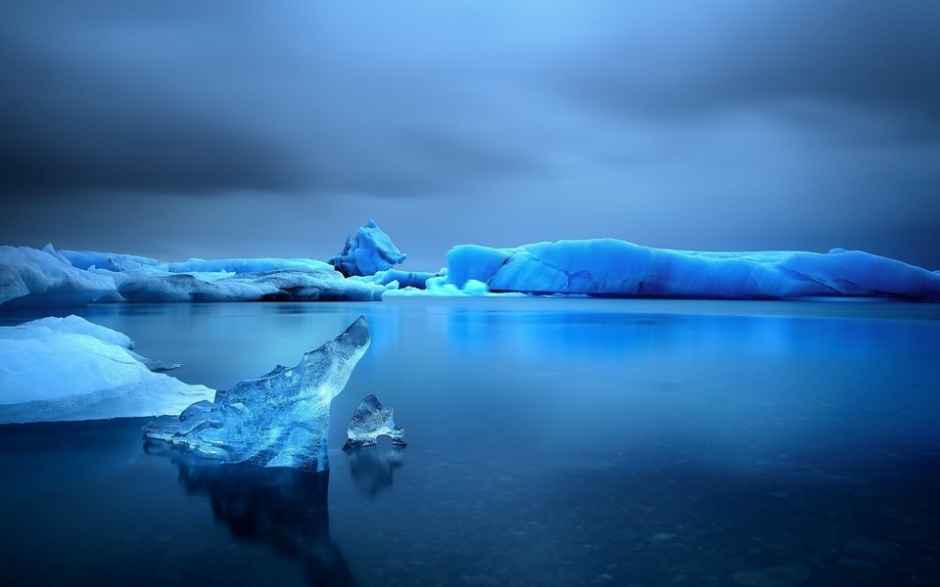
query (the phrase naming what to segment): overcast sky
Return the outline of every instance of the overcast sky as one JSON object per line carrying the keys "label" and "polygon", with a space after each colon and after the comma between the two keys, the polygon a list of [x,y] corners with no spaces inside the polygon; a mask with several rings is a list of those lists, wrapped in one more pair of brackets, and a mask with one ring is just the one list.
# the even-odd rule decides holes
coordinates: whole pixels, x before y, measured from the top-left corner
{"label": "overcast sky", "polygon": [[940,2],[925,0],[550,1],[296,2],[7,0],[0,5],[0,244],[117,251],[170,259],[235,256],[330,257],[342,248],[345,234],[372,217],[409,256],[402,269],[438,269],[448,248],[463,243],[510,246],[549,239],[612,237],[658,247],[710,250],[857,248],[940,270]]}

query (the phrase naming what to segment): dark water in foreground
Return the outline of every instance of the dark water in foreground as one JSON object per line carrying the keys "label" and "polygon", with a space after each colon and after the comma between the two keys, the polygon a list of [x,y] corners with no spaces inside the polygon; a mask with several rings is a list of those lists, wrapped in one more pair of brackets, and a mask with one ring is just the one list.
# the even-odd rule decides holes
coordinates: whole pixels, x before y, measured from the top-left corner
{"label": "dark water in foreground", "polygon": [[[185,363],[176,376],[219,388],[264,373],[276,363],[294,364],[302,354],[338,333],[361,312],[370,322],[374,344],[333,406],[330,475],[233,467],[207,467],[143,448],[139,419],[0,427],[0,585],[614,585],[621,586],[686,585],[939,585],[940,574],[940,306],[860,303],[681,302],[572,299],[392,300],[375,304],[272,304],[109,306],[81,309],[82,316],[133,336],[142,355]],[[388,444],[347,454],[340,450],[355,403],[370,392],[394,409],[410,446],[401,451]],[[0,323],[15,323],[31,316],[5,314]]]}

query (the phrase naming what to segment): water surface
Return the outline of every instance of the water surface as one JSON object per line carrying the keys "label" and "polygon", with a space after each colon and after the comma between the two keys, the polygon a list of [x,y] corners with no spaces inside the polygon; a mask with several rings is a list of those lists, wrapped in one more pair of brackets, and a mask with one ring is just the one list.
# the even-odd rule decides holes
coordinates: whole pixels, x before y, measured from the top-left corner
{"label": "water surface", "polygon": [[[185,364],[173,374],[186,381],[221,388],[268,371],[275,363],[292,364],[362,314],[368,318],[374,342],[343,393],[333,402],[330,475],[205,466],[142,445],[139,430],[145,419],[0,427],[0,514],[0,584],[493,585],[935,585],[940,577],[940,308],[925,304],[722,302],[517,298],[513,299],[393,299],[380,303],[145,305],[93,306],[75,312],[134,337],[140,354]],[[357,401],[371,392],[393,408],[410,444],[402,451],[388,444],[344,454],[345,427]],[[34,317],[18,313],[0,315],[4,325]]]}

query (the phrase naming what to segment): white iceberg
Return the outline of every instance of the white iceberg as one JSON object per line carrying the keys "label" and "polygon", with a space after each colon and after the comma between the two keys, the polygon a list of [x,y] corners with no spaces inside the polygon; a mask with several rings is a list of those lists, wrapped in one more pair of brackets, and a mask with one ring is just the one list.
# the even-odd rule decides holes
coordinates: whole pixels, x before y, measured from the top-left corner
{"label": "white iceberg", "polygon": [[69,262],[73,267],[84,270],[95,269],[102,269],[113,272],[128,271],[145,267],[157,267],[165,264],[158,260],[145,257],[123,254],[92,251],[80,251],[62,250],[57,252],[57,256]]}
{"label": "white iceberg", "polygon": [[45,318],[14,327],[0,327],[0,424],[51,421],[108,419],[119,417],[140,417],[174,414],[193,402],[212,397],[215,391],[202,385],[189,385],[169,376],[150,370],[171,368],[177,366],[143,358],[129,350],[134,343],[124,334],[89,322],[77,316],[63,318]]}
{"label": "white iceberg", "polygon": [[789,299],[823,296],[849,296],[888,297],[927,301],[940,301],[940,275],[899,261],[859,251],[833,250],[828,253],[789,251],[743,252],[700,252],[650,248],[612,239],[546,242],[512,248],[492,248],[474,245],[456,246],[447,253],[448,283],[460,289],[471,280],[482,282],[491,292],[519,292],[535,294],[579,294],[616,297],[747,299]]}
{"label": "white iceberg", "polygon": [[343,252],[329,259],[329,263],[346,276],[368,276],[373,275],[380,271],[385,271],[404,261],[406,257],[392,242],[388,235],[381,230],[373,220],[369,220],[358,229],[356,235],[347,235]]}
{"label": "white iceberg", "polygon": [[60,255],[48,244],[43,250],[25,247],[0,246],[0,306],[48,305],[80,305],[92,302],[117,301],[121,299],[113,279],[109,276],[92,273],[75,267],[65,258]]}
{"label": "white iceberg", "polygon": [[347,279],[327,265],[328,269],[294,270],[276,270],[254,273],[197,272],[189,273],[174,273],[151,268],[132,271],[115,275],[118,292],[127,302],[219,302],[242,301],[376,301],[381,299],[384,288],[377,284]]}
{"label": "white iceberg", "polygon": [[411,286],[401,288],[396,280],[386,285],[385,295],[393,297],[418,297],[425,296],[448,297],[492,297],[521,296],[526,294],[513,292],[501,292],[497,293],[491,292],[486,284],[478,280],[470,279],[458,286],[448,282],[447,275],[436,275],[426,280],[423,288]]}
{"label": "white iceberg", "polygon": [[373,282],[387,287],[390,286],[394,289],[403,288],[426,289],[429,280],[442,276],[441,271],[435,272],[411,272],[394,269],[387,270],[378,272],[371,276],[354,278],[357,279],[369,280]]}
{"label": "white iceberg", "polygon": [[343,390],[354,368],[369,347],[370,337],[365,318],[359,317],[340,336],[305,354],[297,366],[289,368],[280,365],[258,379],[240,382],[230,389],[217,392],[213,402],[202,401],[189,406],[175,419],[156,420],[144,428],[147,439],[166,441],[179,449],[198,457],[224,463],[244,463],[267,467],[287,467],[321,471],[328,469],[328,438],[331,401]]}
{"label": "white iceberg", "polygon": [[110,273],[122,298],[129,302],[217,302],[242,301],[380,301],[384,288],[378,284],[346,279],[329,264],[313,259],[237,258],[209,260],[194,258],[186,261],[140,266],[127,271]]}
{"label": "white iceberg", "polygon": [[0,307],[80,305],[95,302],[211,302],[283,300],[296,301],[379,301],[386,287],[371,281],[347,279],[329,264],[313,259],[243,258],[210,260],[198,259],[169,263],[138,256],[88,251],[56,251],[50,244],[41,250],[24,247],[0,247]]}

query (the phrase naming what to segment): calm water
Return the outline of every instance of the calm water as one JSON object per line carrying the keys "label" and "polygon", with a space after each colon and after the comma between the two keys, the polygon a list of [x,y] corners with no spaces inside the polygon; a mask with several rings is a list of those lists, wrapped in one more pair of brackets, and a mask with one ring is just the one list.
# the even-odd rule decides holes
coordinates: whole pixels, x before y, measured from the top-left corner
{"label": "calm water", "polygon": [[[0,585],[624,585],[938,585],[940,573],[940,306],[876,303],[816,303],[641,301],[539,298],[535,299],[395,300],[371,304],[272,304],[97,306],[76,313],[134,337],[140,354],[186,364],[173,374],[186,381],[222,388],[266,372],[276,363],[292,364],[363,313],[369,321],[374,343],[333,405],[329,476],[236,467],[207,467],[141,444],[141,419],[0,427]],[[347,454],[340,450],[355,403],[370,392],[392,407],[410,445],[402,451],[387,444]],[[13,324],[33,316],[0,314],[0,324]]]}

